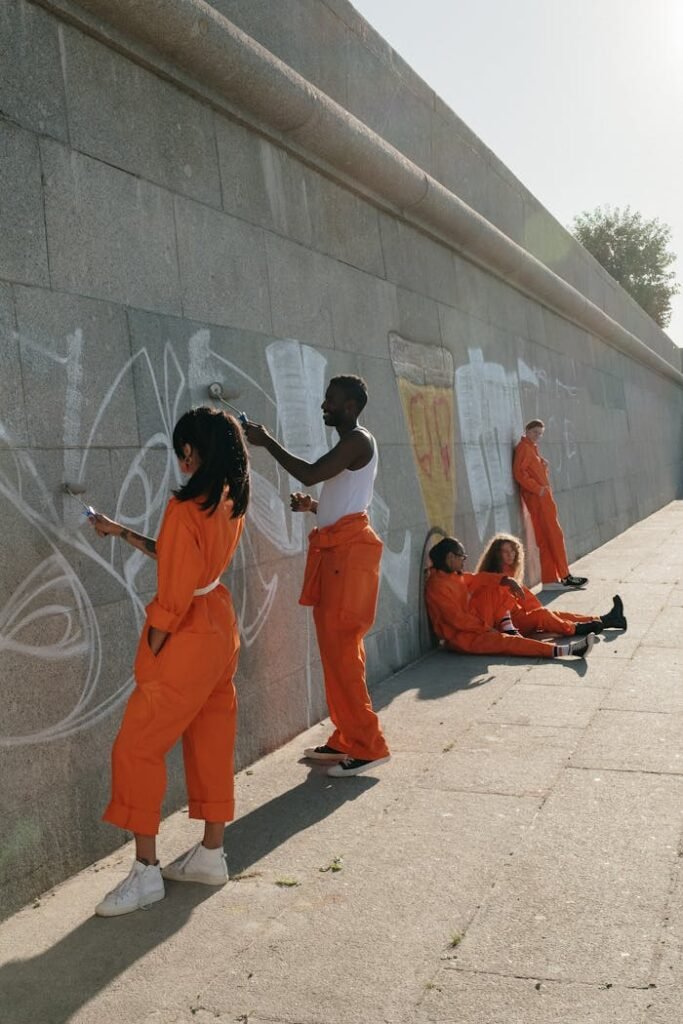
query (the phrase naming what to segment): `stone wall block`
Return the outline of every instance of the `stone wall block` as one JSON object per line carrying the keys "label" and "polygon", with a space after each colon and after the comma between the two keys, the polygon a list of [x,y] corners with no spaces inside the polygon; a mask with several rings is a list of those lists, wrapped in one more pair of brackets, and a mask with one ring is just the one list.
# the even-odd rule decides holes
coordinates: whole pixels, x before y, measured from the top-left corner
{"label": "stone wall block", "polygon": [[44,140],[41,145],[45,186],[45,202],[53,287],[94,297],[165,312],[180,312],[180,301],[172,196],[156,186],[93,159],[68,150],[56,143]]}
{"label": "stone wall block", "polygon": [[221,206],[221,196],[212,113],[209,108],[142,67],[74,29],[63,27],[64,62],[71,142],[74,148],[145,179],[213,206]]}
{"label": "stone wall block", "polygon": [[3,0],[0,9],[0,115],[41,134],[45,134],[66,141],[68,132],[58,35],[61,26],[42,10],[26,0]]}
{"label": "stone wall block", "polygon": [[176,205],[179,262],[181,275],[183,313],[187,318],[271,333],[271,323],[264,233],[260,229],[185,199],[177,198]]}
{"label": "stone wall block", "polygon": [[41,166],[39,148],[35,137],[24,131],[0,120],[0,277],[13,281],[32,284],[50,284],[45,229],[45,217],[41,181]]}

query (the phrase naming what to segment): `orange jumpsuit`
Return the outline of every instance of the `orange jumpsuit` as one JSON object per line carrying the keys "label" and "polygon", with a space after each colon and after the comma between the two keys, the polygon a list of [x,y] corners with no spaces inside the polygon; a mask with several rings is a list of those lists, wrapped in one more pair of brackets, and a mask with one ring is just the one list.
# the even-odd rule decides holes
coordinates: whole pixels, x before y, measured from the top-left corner
{"label": "orange jumpsuit", "polygon": [[389,751],[367,690],[363,638],[374,622],[379,588],[382,543],[371,528],[367,514],[363,512],[345,516],[329,526],[314,529],[309,536],[309,548],[300,603],[312,607],[323,670],[328,707],[335,729],[325,744],[354,758],[365,760],[375,760],[388,756]]}
{"label": "orange jumpsuit", "polygon": [[524,587],[524,599],[516,599],[515,604],[510,613],[513,624],[524,636],[539,631],[570,636],[575,634],[576,623],[595,621],[596,616],[588,616],[576,614],[569,612],[554,612],[550,609],[544,607],[535,595],[528,588]]}
{"label": "orange jumpsuit", "polygon": [[[166,784],[165,756],[182,735],[184,762],[190,817],[217,822],[232,820],[234,813],[233,755],[236,727],[237,700],[233,683],[239,648],[236,618],[229,592],[220,584],[203,596],[194,593],[217,580],[231,561],[243,528],[244,518],[231,518],[231,502],[222,503],[211,516],[195,502],[172,499],[167,506],[157,544],[158,591],[149,606],[135,661],[135,689],[130,697],[112,753],[112,797],[102,819],[138,834],[151,835],[158,833],[161,806]],[[147,640],[150,626],[170,633],[159,653],[154,656]]]}
{"label": "orange jumpsuit", "polygon": [[[569,573],[564,536],[558,520],[557,508],[551,492],[547,462],[540,454],[537,446],[524,435],[515,449],[513,461],[513,475],[520,487],[522,498],[530,513],[540,557],[542,583],[549,583],[564,579]],[[546,492],[541,496],[540,492],[544,487]]]}
{"label": "orange jumpsuit", "polygon": [[477,574],[446,572],[432,568],[428,573],[425,591],[427,609],[434,631],[451,649],[464,653],[489,654],[529,657],[553,657],[553,644],[498,632],[496,626],[505,614],[513,609],[515,600],[510,591],[498,582],[501,577],[485,573]]}

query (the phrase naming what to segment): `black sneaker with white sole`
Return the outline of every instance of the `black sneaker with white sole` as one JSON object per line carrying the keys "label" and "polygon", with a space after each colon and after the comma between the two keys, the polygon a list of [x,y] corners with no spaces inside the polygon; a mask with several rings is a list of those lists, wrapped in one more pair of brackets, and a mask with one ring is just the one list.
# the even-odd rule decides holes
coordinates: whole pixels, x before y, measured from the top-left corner
{"label": "black sneaker with white sole", "polygon": [[334,777],[350,777],[358,775],[386,763],[390,760],[390,754],[385,757],[372,760],[366,760],[348,757],[327,770],[327,775]]}
{"label": "black sneaker with white sole", "polygon": [[582,588],[588,583],[588,578],[576,576],[570,574],[560,581],[564,589]]}
{"label": "black sneaker with white sole", "polygon": [[590,633],[579,641],[573,641],[570,646],[570,654],[578,657],[587,658],[590,654],[595,643],[596,643],[597,637],[595,633]]}
{"label": "black sneaker with white sole", "polygon": [[343,752],[335,749],[325,744],[320,746],[305,748],[303,757],[308,759],[320,762],[337,762],[346,758],[348,756]]}

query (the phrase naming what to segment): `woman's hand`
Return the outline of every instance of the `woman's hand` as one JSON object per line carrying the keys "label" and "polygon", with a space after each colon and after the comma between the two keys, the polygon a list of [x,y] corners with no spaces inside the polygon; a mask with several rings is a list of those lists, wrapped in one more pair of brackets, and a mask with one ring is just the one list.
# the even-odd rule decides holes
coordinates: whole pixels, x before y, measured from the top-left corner
{"label": "woman's hand", "polygon": [[93,516],[89,516],[88,519],[93,526],[98,536],[103,537],[110,535],[119,536],[124,528],[120,524],[110,519],[102,513],[96,512]]}
{"label": "woman's hand", "polygon": [[294,492],[290,494],[290,506],[292,511],[297,512],[316,512],[318,503],[311,495],[300,492]]}
{"label": "woman's hand", "polygon": [[147,641],[151,651],[156,656],[161,650],[170,634],[156,628],[157,627],[149,626]]}
{"label": "woman's hand", "polygon": [[247,439],[251,445],[259,447],[265,447],[272,438],[269,432],[263,425],[249,421],[244,429]]}
{"label": "woman's hand", "polygon": [[513,577],[504,576],[501,581],[501,584],[507,588],[514,596],[520,599],[524,598],[524,590]]}

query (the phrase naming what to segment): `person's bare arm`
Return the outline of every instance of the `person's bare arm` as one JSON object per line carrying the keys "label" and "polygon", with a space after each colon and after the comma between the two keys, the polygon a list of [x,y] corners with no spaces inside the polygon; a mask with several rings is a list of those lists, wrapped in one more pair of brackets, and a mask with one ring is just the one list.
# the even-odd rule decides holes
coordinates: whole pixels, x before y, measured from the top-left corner
{"label": "person's bare arm", "polygon": [[152,559],[157,560],[156,541],[131,530],[116,522],[101,513],[97,513],[88,518],[100,538],[109,535],[117,536]]}
{"label": "person's bare arm", "polygon": [[306,486],[312,486],[336,476],[344,470],[352,468],[357,464],[359,469],[368,463],[372,456],[372,445],[368,436],[362,431],[354,431],[343,436],[334,448],[313,463],[308,462],[295,456],[278,443],[262,425],[249,422],[245,431],[248,441],[258,447],[264,447],[289,474]]}

